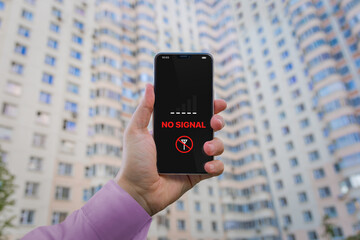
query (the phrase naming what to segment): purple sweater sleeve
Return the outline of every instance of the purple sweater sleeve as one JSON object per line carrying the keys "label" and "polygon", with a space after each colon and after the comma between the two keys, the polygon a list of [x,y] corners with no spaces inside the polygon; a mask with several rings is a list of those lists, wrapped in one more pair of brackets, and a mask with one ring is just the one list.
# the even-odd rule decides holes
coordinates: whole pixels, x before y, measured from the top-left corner
{"label": "purple sweater sleeve", "polygon": [[112,180],[111,180],[99,191],[80,209],[74,212],[69,216],[60,224],[40,227],[30,232],[21,239],[26,240],[59,239],[70,240],[74,239],[99,240],[121,239],[142,240],[146,238],[151,222],[151,218],[147,212],[124,190]]}

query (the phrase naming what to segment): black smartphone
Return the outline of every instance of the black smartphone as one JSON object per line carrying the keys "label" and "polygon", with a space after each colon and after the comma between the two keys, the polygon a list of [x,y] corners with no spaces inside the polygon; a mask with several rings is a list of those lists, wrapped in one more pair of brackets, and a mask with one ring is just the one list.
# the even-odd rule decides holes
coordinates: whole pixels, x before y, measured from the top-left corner
{"label": "black smartphone", "polygon": [[162,174],[206,174],[204,167],[206,162],[213,160],[213,156],[209,156],[203,151],[203,146],[205,142],[213,139],[213,131],[210,125],[210,121],[213,114],[213,60],[211,55],[207,53],[160,53],[155,56],[154,65],[154,76],[155,100],[153,120],[153,134],[156,146],[157,154],[157,164],[158,172]]}

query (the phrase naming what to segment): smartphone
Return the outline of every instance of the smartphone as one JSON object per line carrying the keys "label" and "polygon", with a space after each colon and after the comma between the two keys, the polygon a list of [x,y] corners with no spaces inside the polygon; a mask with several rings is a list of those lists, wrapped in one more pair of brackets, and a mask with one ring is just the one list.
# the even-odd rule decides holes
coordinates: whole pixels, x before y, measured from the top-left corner
{"label": "smartphone", "polygon": [[157,168],[159,173],[164,174],[207,174],[204,168],[206,162],[213,160],[213,156],[209,156],[203,151],[203,146],[205,142],[213,139],[213,131],[210,125],[210,121],[213,114],[213,59],[211,55],[207,53],[160,53],[155,56],[154,63],[154,83],[155,99],[153,119],[153,134],[156,146],[157,154]]}

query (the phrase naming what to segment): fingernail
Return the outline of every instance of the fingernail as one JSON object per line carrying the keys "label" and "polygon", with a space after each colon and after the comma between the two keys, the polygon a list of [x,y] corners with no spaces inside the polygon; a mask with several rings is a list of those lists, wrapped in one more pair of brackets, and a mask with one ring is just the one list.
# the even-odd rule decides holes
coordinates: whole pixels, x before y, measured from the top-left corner
{"label": "fingernail", "polygon": [[208,164],[209,166],[208,167],[210,171],[213,171],[215,168],[216,167],[212,164]]}
{"label": "fingernail", "polygon": [[218,119],[216,120],[222,125],[220,126],[224,127],[224,122],[222,120]]}

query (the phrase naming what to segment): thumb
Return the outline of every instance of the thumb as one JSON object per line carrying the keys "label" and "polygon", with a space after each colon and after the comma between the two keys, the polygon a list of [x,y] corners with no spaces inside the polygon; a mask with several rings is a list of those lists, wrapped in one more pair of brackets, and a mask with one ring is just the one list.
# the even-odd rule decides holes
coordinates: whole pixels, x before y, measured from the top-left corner
{"label": "thumb", "polygon": [[147,84],[145,90],[145,94],[133,115],[129,125],[129,128],[133,130],[139,130],[147,128],[148,125],[153,111],[154,104],[155,98],[154,89],[152,85],[151,84]]}

